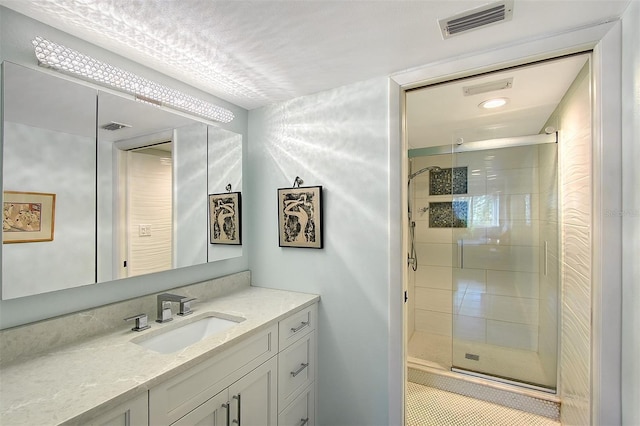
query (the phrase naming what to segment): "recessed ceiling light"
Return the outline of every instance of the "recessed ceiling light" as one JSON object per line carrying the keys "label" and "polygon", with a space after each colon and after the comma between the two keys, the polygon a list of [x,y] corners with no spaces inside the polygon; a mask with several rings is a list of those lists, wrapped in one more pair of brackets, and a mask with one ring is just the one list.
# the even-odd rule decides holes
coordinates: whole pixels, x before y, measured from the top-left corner
{"label": "recessed ceiling light", "polygon": [[489,99],[482,102],[478,105],[478,107],[486,109],[490,109],[502,107],[508,103],[508,98],[492,98],[494,99]]}

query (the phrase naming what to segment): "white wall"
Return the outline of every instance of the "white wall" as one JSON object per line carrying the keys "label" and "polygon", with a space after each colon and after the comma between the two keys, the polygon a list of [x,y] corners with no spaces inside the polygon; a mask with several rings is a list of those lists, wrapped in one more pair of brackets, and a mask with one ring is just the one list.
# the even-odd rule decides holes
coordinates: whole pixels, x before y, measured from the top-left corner
{"label": "white wall", "polygon": [[174,233],[173,237],[174,245],[174,267],[184,267],[207,262],[208,238],[208,201],[207,126],[201,122],[175,129],[173,133],[173,150],[174,180],[173,197]]}
{"label": "white wall", "polygon": [[[53,241],[9,244],[2,245],[2,281],[12,282],[12,286],[2,286],[2,297],[7,299],[24,297],[44,291],[54,291],[63,288],[81,286],[95,282],[95,141],[91,138],[14,123],[4,123],[3,155],[7,160],[4,165],[4,190],[50,193],[56,194]],[[92,106],[92,97],[88,98],[88,107]]]}
{"label": "white wall", "polygon": [[[242,215],[242,180],[243,176],[242,163],[242,135],[226,131],[209,125],[208,130],[208,194],[214,194],[225,193],[227,184],[231,184],[231,192],[240,192],[240,209]],[[208,244],[208,260],[213,261],[242,255],[243,251],[242,245]],[[240,223],[240,236],[242,240],[242,223]]]}
{"label": "white wall", "polygon": [[[6,328],[59,315],[165,290],[174,287],[202,281],[249,269],[249,259],[246,252],[241,257],[190,267],[121,280],[113,281],[45,294],[11,300],[0,301],[0,328]],[[236,115],[232,123],[220,125],[222,128],[244,135],[243,142],[246,150],[247,117],[249,113],[244,109],[224,101],[120,56],[21,15],[6,8],[0,6],[0,60],[8,60],[16,63],[35,68],[37,65],[31,41],[35,36],[39,35],[68,46],[127,70],[229,109]],[[206,199],[206,187],[203,194]]]}
{"label": "white wall", "polygon": [[623,178],[622,182],[623,198],[622,212],[623,258],[622,353],[622,423],[627,425],[640,424],[640,365],[637,361],[640,350],[640,279],[640,200],[640,168],[637,164],[640,160],[640,25],[640,2],[632,1],[622,20],[622,96],[623,105],[622,162]]}
{"label": "white wall", "polygon": [[[318,425],[388,425],[389,395],[388,389],[389,311],[390,214],[389,209],[389,120],[390,90],[388,78],[378,78],[251,111],[249,127],[249,179],[245,179],[248,195],[245,208],[250,210],[252,274],[253,285],[320,294],[319,330]],[[291,187],[296,176],[300,176],[307,186],[322,185],[324,189],[324,249],[282,248],[278,247],[277,188]]]}

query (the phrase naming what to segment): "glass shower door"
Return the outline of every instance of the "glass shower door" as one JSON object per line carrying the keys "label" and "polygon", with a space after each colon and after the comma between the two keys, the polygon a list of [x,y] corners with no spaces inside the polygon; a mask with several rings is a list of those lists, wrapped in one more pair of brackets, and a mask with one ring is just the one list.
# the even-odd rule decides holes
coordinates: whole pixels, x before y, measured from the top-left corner
{"label": "glass shower door", "polygon": [[[451,205],[441,207],[448,209],[453,236],[452,270],[453,286],[452,364],[454,369],[505,379],[552,390],[556,387],[558,295],[557,143],[454,153],[453,169],[442,170],[442,179],[450,179]],[[437,213],[439,206],[431,206],[431,213]]]}

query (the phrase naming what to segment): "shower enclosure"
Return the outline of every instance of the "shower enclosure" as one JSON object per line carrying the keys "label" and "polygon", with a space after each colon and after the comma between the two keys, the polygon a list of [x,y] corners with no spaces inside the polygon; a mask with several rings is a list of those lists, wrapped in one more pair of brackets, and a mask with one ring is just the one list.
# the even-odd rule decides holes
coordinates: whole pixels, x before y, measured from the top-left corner
{"label": "shower enclosure", "polygon": [[409,279],[408,334],[408,363],[482,376],[554,392],[557,381],[559,275],[558,256],[558,163],[556,138],[553,134],[410,150],[408,272]]}

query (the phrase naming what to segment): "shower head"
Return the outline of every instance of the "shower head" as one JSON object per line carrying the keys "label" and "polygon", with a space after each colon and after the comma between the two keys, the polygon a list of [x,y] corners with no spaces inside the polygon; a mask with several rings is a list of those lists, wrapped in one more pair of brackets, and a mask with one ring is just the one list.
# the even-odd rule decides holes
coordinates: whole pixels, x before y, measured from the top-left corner
{"label": "shower head", "polygon": [[441,169],[440,167],[436,166],[428,166],[413,173],[409,175],[409,181],[419,175],[426,172],[433,171],[440,171]]}

